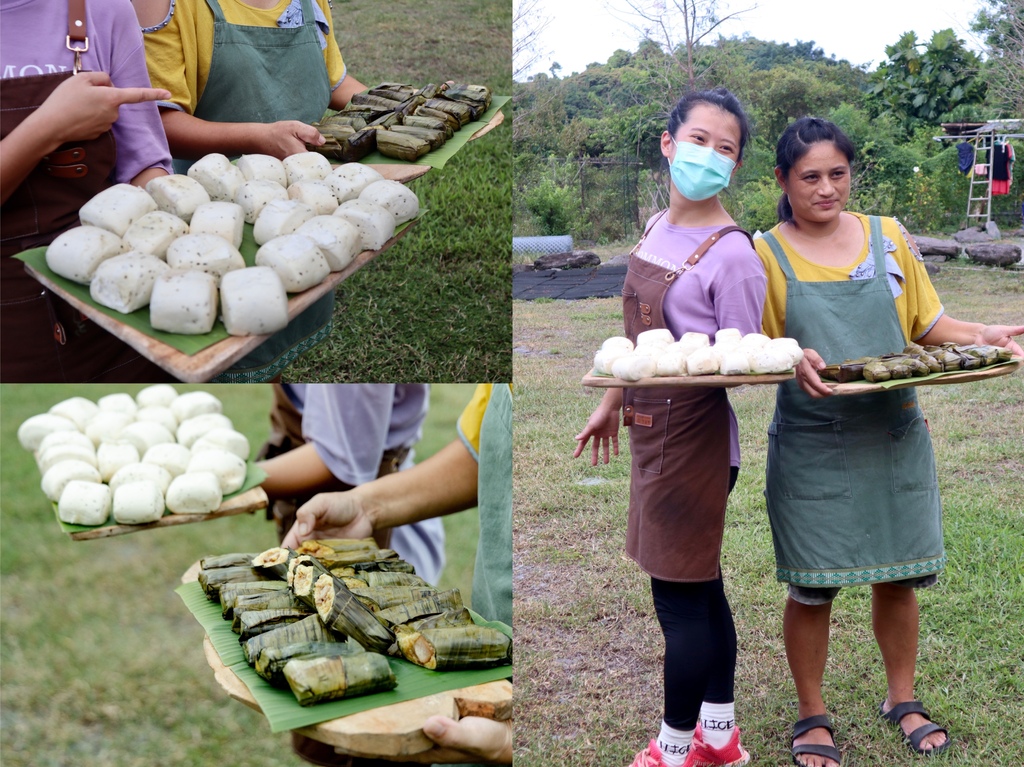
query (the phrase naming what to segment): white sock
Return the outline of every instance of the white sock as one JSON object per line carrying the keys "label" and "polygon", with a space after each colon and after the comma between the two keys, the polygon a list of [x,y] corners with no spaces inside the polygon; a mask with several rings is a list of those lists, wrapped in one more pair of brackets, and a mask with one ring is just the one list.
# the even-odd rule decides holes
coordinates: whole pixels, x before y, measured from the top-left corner
{"label": "white sock", "polygon": [[720,749],[726,746],[731,738],[735,727],[734,703],[720,704],[715,704],[704,701],[701,706],[700,717],[703,741],[708,745],[716,749]]}
{"label": "white sock", "polygon": [[661,725],[661,730],[657,739],[657,745],[662,754],[663,764],[667,767],[681,767],[688,753],[694,734],[694,730],[680,730],[670,727],[663,721]]}

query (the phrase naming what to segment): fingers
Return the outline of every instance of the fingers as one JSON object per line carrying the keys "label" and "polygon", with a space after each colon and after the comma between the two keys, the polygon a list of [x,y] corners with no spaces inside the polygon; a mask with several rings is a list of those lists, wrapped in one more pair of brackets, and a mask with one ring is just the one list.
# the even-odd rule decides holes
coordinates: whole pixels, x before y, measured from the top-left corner
{"label": "fingers", "polygon": [[117,88],[117,99],[121,104],[138,103],[149,101],[154,101],[167,100],[171,98],[171,94],[168,90],[153,88]]}
{"label": "fingers", "polygon": [[577,458],[581,455],[589,440],[589,436],[586,436],[585,432],[575,435],[574,439],[578,442],[573,453],[573,458]]}
{"label": "fingers", "polygon": [[286,547],[293,548],[303,541],[310,537],[327,511],[326,497],[322,495],[316,495],[309,501],[301,506],[296,513],[296,520],[282,544]]}
{"label": "fingers", "polygon": [[467,756],[461,761],[468,761],[472,758],[511,763],[511,722],[499,722],[481,717],[469,716],[457,721],[448,717],[435,715],[428,718],[423,724],[423,732],[440,747]]}

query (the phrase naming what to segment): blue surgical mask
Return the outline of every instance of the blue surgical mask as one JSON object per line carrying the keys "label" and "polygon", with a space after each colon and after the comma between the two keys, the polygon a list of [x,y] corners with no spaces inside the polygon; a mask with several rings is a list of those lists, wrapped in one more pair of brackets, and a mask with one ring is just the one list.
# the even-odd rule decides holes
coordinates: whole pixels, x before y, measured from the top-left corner
{"label": "blue surgical mask", "polygon": [[670,167],[671,178],[678,191],[688,200],[699,201],[711,198],[727,187],[736,164],[733,160],[715,151],[711,148],[687,142],[676,142],[673,138],[676,148],[676,153]]}

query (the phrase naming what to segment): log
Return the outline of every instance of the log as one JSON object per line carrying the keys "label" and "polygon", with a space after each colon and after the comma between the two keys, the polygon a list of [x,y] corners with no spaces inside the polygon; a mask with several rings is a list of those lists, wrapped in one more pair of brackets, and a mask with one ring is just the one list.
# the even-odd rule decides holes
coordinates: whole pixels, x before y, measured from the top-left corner
{"label": "log", "polygon": [[966,249],[968,257],[977,263],[993,266],[1004,267],[1018,263],[1021,259],[1021,247],[1010,243],[980,243],[969,245]]}

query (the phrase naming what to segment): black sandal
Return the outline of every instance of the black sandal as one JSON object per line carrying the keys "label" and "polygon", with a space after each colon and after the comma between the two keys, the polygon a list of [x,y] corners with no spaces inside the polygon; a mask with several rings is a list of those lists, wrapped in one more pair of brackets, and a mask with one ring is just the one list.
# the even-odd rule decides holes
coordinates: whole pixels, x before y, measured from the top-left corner
{"label": "black sandal", "polygon": [[[919,755],[930,756],[940,754],[949,748],[951,740],[947,729],[934,724],[920,701],[915,700],[894,705],[887,713],[884,709],[884,700],[879,706],[879,711],[882,718],[900,728],[903,733],[905,741],[912,750]],[[929,721],[909,734],[904,733],[900,724],[903,717],[915,713],[920,714]],[[942,744],[929,749],[921,748],[921,743],[925,737],[936,732],[941,732],[946,735],[946,741]]]}
{"label": "black sandal", "polygon": [[835,744],[834,734],[828,715],[816,715],[797,721],[793,727],[793,735],[791,741],[791,751],[793,762],[798,767],[807,767],[797,757],[803,754],[821,756],[833,760],[839,765],[841,760],[841,754],[835,745],[830,746],[813,744],[792,745],[792,741],[811,730],[817,728],[825,728]]}

